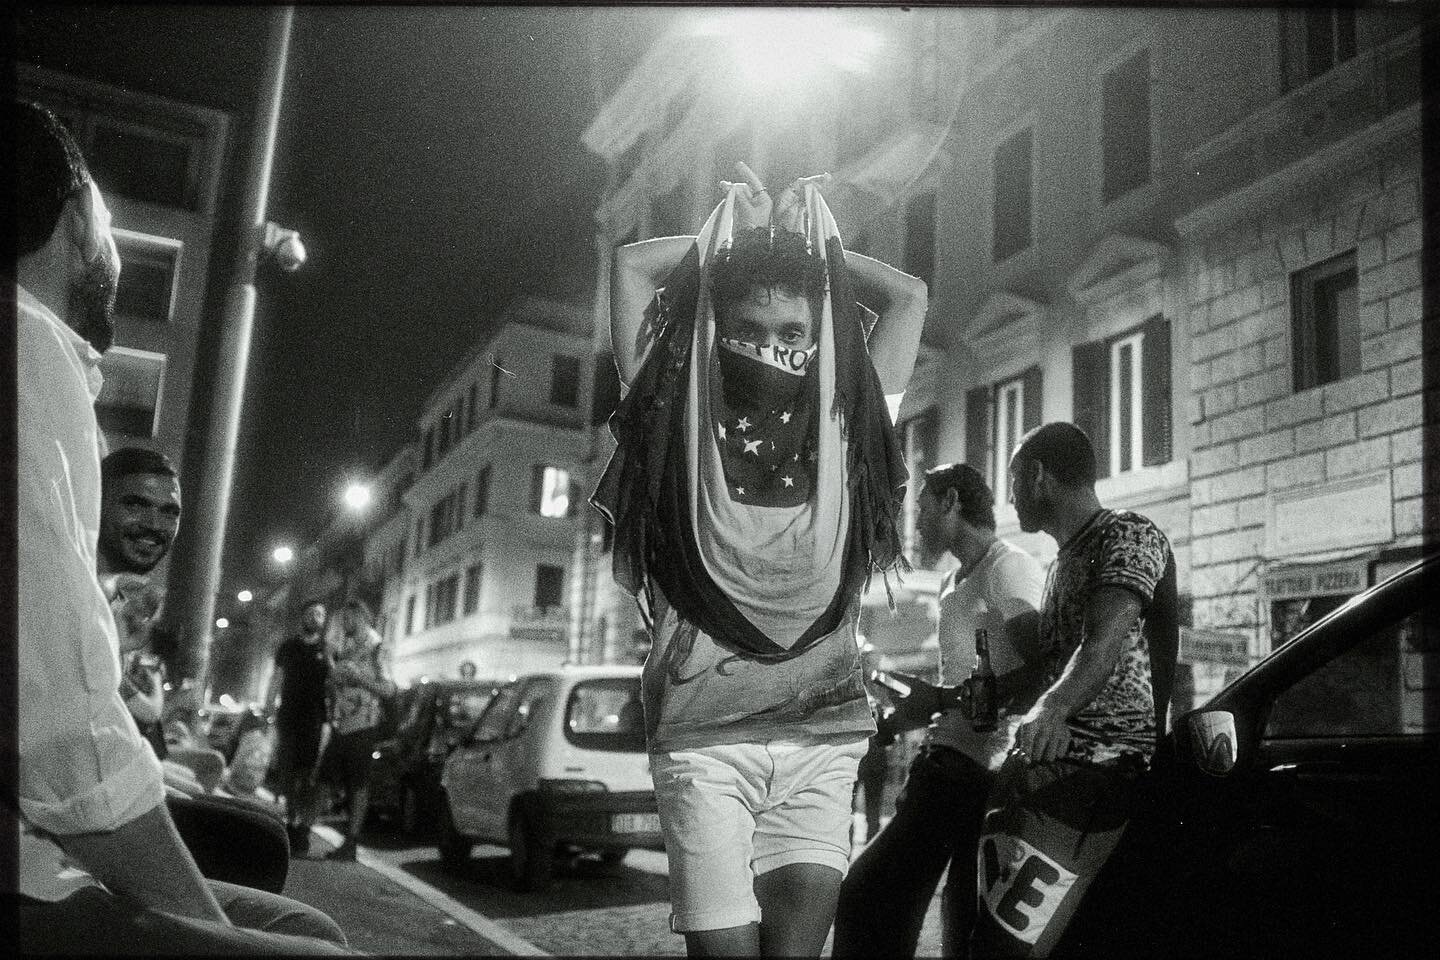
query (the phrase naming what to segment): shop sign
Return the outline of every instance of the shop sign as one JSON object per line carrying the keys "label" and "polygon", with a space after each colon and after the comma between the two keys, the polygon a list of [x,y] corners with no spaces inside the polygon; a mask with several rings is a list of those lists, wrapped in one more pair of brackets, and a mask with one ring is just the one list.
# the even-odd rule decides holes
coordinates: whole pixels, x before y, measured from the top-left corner
{"label": "shop sign", "polygon": [[1266,532],[1266,552],[1271,558],[1389,542],[1394,537],[1390,472],[1385,472],[1272,494],[1269,499]]}
{"label": "shop sign", "polygon": [[1279,567],[1267,572],[1262,578],[1262,586],[1267,600],[1271,602],[1292,599],[1336,595],[1352,595],[1363,591],[1368,585],[1369,557],[1341,562],[1303,566],[1297,565]]}
{"label": "shop sign", "polygon": [[1181,626],[1180,631],[1179,660],[1188,663],[1209,663],[1239,666],[1250,666],[1249,640],[1246,635],[1208,629]]}

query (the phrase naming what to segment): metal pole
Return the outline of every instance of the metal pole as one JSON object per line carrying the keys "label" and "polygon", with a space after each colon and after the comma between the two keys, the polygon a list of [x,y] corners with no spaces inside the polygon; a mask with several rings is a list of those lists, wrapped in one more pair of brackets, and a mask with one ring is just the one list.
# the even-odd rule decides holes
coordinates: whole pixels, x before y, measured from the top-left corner
{"label": "metal pole", "polygon": [[218,589],[243,397],[256,305],[255,277],[262,246],[294,9],[288,5],[274,11],[251,148],[248,183],[241,220],[242,237],[223,317],[221,345],[213,374],[213,400],[208,423],[198,494],[186,515],[193,521],[193,550],[187,555],[187,569],[183,571],[182,641],[186,646],[187,675],[200,679],[207,675],[216,596]]}

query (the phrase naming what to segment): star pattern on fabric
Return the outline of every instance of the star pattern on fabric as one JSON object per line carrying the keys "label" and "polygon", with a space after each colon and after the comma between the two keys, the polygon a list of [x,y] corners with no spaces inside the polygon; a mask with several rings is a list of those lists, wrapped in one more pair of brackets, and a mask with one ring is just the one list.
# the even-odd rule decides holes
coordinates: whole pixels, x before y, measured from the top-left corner
{"label": "star pattern on fabric", "polygon": [[765,441],[757,439],[744,442],[744,452],[748,454],[752,454],[759,457],[759,449]]}
{"label": "star pattern on fabric", "polygon": [[784,424],[788,424],[792,417],[791,411],[783,411],[780,415],[781,422]]}
{"label": "star pattern on fabric", "polygon": [[723,440],[727,439],[727,431],[723,421],[717,424],[719,440]]}
{"label": "star pattern on fabric", "polygon": [[788,475],[781,478],[783,482],[786,487],[794,487],[794,481],[793,477]]}
{"label": "star pattern on fabric", "polygon": [[742,432],[748,431],[753,424],[747,417],[742,416],[737,423],[736,429]]}
{"label": "star pattern on fabric", "polygon": [[729,491],[734,499],[747,504],[761,506],[796,506],[809,500],[814,490],[816,465],[815,446],[815,416],[809,405],[784,404],[738,409],[722,406],[717,411],[714,428]]}

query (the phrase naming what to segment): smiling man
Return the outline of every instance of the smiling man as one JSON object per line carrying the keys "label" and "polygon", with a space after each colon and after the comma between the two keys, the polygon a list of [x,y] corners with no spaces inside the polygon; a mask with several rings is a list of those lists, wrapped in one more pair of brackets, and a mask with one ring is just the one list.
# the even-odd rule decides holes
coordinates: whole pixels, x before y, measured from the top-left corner
{"label": "smiling man", "polygon": [[178,531],[181,509],[180,488],[177,473],[166,456],[145,448],[129,447],[113,451],[101,464],[102,493],[98,564],[102,576],[122,573],[149,574],[169,552]]}

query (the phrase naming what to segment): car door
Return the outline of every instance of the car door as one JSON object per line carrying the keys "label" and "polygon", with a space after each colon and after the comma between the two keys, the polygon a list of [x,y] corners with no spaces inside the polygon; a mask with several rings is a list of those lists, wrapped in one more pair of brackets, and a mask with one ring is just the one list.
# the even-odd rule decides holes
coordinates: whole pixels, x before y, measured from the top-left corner
{"label": "car door", "polygon": [[[1436,598],[1415,579],[1343,610],[1277,652],[1206,706],[1181,719],[1142,785],[1131,824],[1073,920],[1058,955],[1096,957],[1329,956],[1412,955],[1438,936],[1435,800],[1440,791],[1435,684],[1440,647]],[[1210,719],[1227,728],[1234,752],[1206,755],[1191,744],[1190,730]]]}
{"label": "car door", "polygon": [[486,709],[470,735],[455,750],[445,764],[443,780],[457,828],[466,835],[496,839],[504,834],[492,833],[495,783],[492,773],[494,747],[502,738],[511,720],[521,689],[520,684],[512,683],[501,689]]}
{"label": "car door", "polygon": [[488,796],[489,806],[485,815],[501,837],[507,836],[509,813],[512,799],[518,794],[535,788],[537,780],[538,746],[544,733],[532,722],[545,714],[544,705],[553,697],[554,681],[546,677],[536,677],[525,681],[518,694],[501,739],[494,745],[488,773],[496,787]]}

